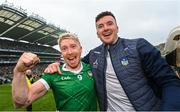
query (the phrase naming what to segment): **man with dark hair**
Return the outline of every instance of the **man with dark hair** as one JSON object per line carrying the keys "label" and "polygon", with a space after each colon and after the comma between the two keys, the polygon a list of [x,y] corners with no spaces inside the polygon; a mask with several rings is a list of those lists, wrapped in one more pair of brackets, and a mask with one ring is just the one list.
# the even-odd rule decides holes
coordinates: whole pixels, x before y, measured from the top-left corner
{"label": "man with dark hair", "polygon": [[[174,72],[164,59],[161,56],[159,51],[152,45],[143,38],[135,39],[126,39],[118,37],[119,28],[116,22],[115,16],[109,11],[101,12],[95,19],[96,25],[97,34],[103,44],[91,50],[83,59],[84,62],[91,64],[92,68],[93,75],[95,78],[96,84],[96,88],[100,109],[102,111],[143,111],[166,110],[180,110],[180,79],[176,76]],[[50,67],[45,70],[45,72],[54,72],[58,69],[53,69],[56,64],[52,64],[53,67]]]}
{"label": "man with dark hair", "polygon": [[115,20],[116,22],[116,18],[115,17],[111,12],[107,11],[106,12],[102,12],[96,16],[95,21],[96,22],[100,19],[105,16],[109,16],[108,15],[113,17]]}

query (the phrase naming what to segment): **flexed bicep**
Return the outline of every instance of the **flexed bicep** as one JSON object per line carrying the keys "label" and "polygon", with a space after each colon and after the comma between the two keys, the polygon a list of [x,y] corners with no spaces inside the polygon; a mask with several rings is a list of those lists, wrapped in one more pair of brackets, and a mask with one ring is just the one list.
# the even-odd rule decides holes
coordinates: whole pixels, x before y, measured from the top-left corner
{"label": "flexed bicep", "polygon": [[25,104],[25,106],[27,106],[36,100],[40,98],[46,94],[47,90],[42,82],[38,81],[34,83],[29,87],[28,98]]}
{"label": "flexed bicep", "polygon": [[28,102],[32,102],[40,98],[40,97],[44,96],[47,91],[47,90],[42,82],[38,81],[34,83],[30,86],[28,94]]}

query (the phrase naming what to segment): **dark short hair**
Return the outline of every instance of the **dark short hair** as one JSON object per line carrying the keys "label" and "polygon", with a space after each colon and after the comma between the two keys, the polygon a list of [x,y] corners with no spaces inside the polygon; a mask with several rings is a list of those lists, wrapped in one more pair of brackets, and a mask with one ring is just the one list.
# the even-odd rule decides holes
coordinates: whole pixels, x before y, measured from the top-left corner
{"label": "dark short hair", "polygon": [[115,20],[116,22],[116,19],[112,12],[108,11],[106,11],[99,13],[96,17],[95,22],[96,22],[100,19],[105,16],[112,16]]}

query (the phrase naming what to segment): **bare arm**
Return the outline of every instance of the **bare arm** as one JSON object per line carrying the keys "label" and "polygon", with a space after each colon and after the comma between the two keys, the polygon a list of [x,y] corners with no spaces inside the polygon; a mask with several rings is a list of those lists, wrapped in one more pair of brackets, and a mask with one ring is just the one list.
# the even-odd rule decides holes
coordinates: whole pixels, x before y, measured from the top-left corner
{"label": "bare arm", "polygon": [[33,84],[29,87],[27,86],[25,72],[27,69],[31,69],[32,68],[40,61],[36,54],[29,53],[23,53],[23,54],[19,59],[14,69],[13,74],[14,74],[12,84],[12,91],[13,99],[17,108],[18,107],[26,106],[32,103],[32,102],[45,94],[47,90],[46,89],[42,83],[40,82],[39,81]]}

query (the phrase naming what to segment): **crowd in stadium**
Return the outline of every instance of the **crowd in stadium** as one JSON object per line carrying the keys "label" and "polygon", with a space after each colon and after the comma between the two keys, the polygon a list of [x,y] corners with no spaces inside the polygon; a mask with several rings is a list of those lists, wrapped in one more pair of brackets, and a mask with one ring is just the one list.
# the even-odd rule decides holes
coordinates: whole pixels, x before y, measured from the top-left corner
{"label": "crowd in stadium", "polygon": [[19,42],[17,41],[12,41],[4,39],[1,39],[0,42],[0,48],[3,49],[15,50],[28,51],[38,52],[53,53],[59,53],[59,51],[55,49],[54,49],[51,47],[44,46],[30,43]]}
{"label": "crowd in stadium", "polygon": [[[9,83],[11,83],[13,74],[13,70],[15,65],[4,65],[2,66],[1,64],[0,68],[1,66],[0,73],[0,84]],[[36,74],[39,78],[42,74],[42,70],[43,72],[44,70],[47,66],[47,64],[38,64],[34,70],[33,68],[33,74]]]}
{"label": "crowd in stadium", "polygon": [[[33,52],[40,53],[41,59],[41,63],[37,65],[36,69],[33,70],[33,73],[36,74],[40,75],[47,65],[49,63],[59,60],[60,56],[60,52],[57,50],[51,47],[47,46],[37,45],[39,44],[26,43],[15,41],[3,39],[0,39],[0,68],[1,66],[0,73],[0,84],[6,83],[10,83],[12,79],[13,73],[12,75],[13,69],[18,59],[23,52],[28,51]],[[45,54],[48,53],[50,54]]]}
{"label": "crowd in stadium", "polygon": [[56,44],[56,38],[58,37],[59,33],[61,33],[65,31],[60,28],[46,22],[46,20],[39,16],[35,14],[27,14],[26,10],[25,10],[20,7],[15,7],[13,4],[6,2],[1,5],[0,6],[0,68],[1,66],[0,73],[0,83],[4,83],[9,82],[12,80],[12,76],[13,69],[18,59],[23,52],[31,52],[35,53],[39,56],[41,61],[38,66],[33,72],[35,72],[35,74],[42,74],[38,71],[43,71],[44,67],[45,67],[50,63],[61,60],[60,53],[60,52],[52,47],[52,46]]}

